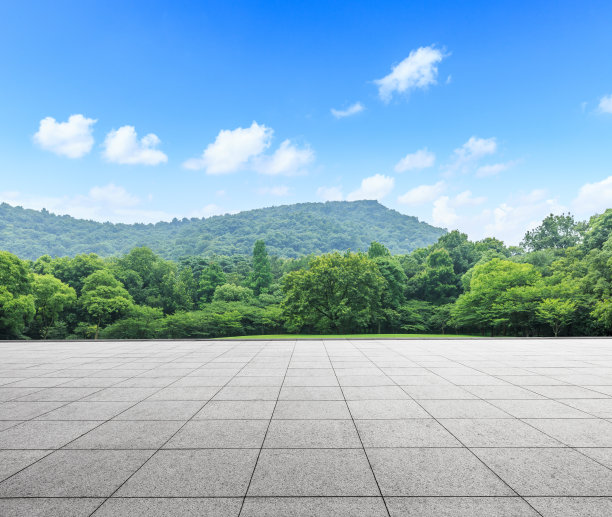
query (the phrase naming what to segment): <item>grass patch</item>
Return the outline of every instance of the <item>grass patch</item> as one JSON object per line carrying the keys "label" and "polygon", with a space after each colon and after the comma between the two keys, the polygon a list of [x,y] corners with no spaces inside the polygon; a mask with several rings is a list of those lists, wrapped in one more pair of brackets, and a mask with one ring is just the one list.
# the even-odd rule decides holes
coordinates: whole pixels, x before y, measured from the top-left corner
{"label": "grass patch", "polygon": [[298,334],[280,334],[276,335],[260,335],[238,336],[226,337],[217,339],[228,340],[256,340],[279,339],[293,340],[296,339],[374,339],[383,338],[442,338],[446,339],[482,337],[482,336],[450,334],[330,334],[320,335]]}

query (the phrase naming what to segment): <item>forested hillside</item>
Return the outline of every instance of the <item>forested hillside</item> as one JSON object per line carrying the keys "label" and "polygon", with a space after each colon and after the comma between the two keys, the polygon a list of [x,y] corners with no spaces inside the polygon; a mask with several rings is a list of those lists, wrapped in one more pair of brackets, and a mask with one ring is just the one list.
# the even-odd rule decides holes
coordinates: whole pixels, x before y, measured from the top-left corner
{"label": "forested hillside", "polygon": [[33,262],[23,260],[10,253],[0,250],[0,338],[54,339],[113,338],[200,338],[260,334],[297,333],[367,333],[394,332],[441,333],[450,332],[507,336],[610,335],[612,331],[612,208],[586,222],[575,221],[571,215],[548,216],[540,226],[526,234],[521,247],[508,247],[494,237],[473,242],[457,230],[443,235],[434,244],[406,254],[392,255],[386,247],[374,240],[366,252],[331,253],[294,259],[270,256],[263,241],[254,242],[251,256],[190,256],[176,262],[163,259],[146,247],[135,248],[121,257],[102,258],[93,254],[55,258],[45,255]]}
{"label": "forested hillside", "polygon": [[266,208],[202,219],[192,218],[152,224],[123,224],[101,223],[52,214],[45,210],[37,211],[0,203],[0,250],[5,250],[25,259],[35,259],[46,254],[53,256],[73,256],[83,253],[95,253],[101,256],[115,256],[127,253],[135,247],[147,246],[163,258],[175,260],[188,255],[249,255],[256,240],[264,240],[270,253],[280,257],[297,257],[310,254],[319,254],[337,250],[366,250],[370,242],[375,240],[383,244],[394,254],[404,254],[435,242],[445,231],[385,207],[375,201],[306,203]]}

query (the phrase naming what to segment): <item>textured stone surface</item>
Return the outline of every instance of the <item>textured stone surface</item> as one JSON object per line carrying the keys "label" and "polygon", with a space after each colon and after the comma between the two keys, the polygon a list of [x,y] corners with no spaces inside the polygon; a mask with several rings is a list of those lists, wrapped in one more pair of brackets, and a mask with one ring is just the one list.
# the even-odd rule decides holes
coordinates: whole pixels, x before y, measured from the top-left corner
{"label": "textured stone surface", "polygon": [[507,340],[432,340],[195,341],[133,342],[0,342],[0,515],[37,517],[124,516],[335,516],[570,517],[612,515],[612,339]]}

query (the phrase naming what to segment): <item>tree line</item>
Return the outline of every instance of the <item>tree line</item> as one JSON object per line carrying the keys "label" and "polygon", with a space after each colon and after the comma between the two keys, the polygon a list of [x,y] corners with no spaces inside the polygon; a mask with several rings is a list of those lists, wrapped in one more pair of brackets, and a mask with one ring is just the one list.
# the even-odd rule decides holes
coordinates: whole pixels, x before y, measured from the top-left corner
{"label": "tree line", "polygon": [[42,256],[35,261],[23,260],[7,251],[0,251],[0,339],[119,339],[198,338],[277,333],[442,333],[456,332],[495,336],[609,335],[612,331],[612,208],[586,222],[577,221],[569,214],[547,216],[540,226],[526,234],[520,246],[508,246],[493,237],[473,242],[457,230],[441,236],[436,243],[407,254],[394,255],[377,240],[371,243],[367,252],[336,252],[288,259],[269,254],[263,240],[256,241],[251,255],[231,255],[186,256],[177,261],[165,260],[147,247],[137,247],[121,257],[102,258],[92,253],[67,257]]}

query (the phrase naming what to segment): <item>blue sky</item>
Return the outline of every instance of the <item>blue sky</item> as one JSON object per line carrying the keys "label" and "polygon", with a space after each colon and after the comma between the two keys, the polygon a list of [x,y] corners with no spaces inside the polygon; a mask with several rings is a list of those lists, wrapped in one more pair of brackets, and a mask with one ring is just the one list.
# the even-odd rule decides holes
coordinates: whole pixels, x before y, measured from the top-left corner
{"label": "blue sky", "polygon": [[612,205],[612,4],[608,2],[121,2],[6,2],[0,4],[0,201],[100,220],[130,222],[201,216],[304,201],[375,198],[387,206],[439,226],[464,230],[473,238],[494,235],[513,245],[549,212],[570,211],[583,219]]}

